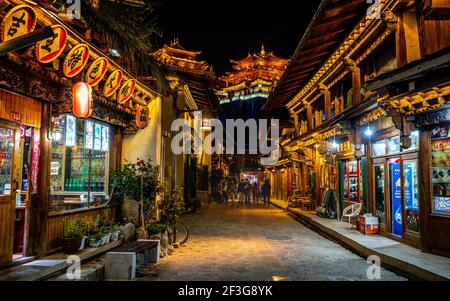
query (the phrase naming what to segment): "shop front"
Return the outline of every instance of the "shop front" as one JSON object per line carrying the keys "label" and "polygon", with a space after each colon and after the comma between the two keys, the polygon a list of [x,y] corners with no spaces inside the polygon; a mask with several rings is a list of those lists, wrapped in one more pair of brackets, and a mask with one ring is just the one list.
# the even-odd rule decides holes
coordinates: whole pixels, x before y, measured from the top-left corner
{"label": "shop front", "polygon": [[419,131],[415,130],[410,133],[411,145],[407,148],[402,146],[400,132],[393,125],[389,117],[385,116],[376,122],[375,127],[375,135],[370,138],[371,176],[372,181],[371,185],[372,203],[370,206],[372,213],[379,218],[381,235],[382,234],[417,247],[420,247],[420,231],[419,186],[418,180],[419,172]]}

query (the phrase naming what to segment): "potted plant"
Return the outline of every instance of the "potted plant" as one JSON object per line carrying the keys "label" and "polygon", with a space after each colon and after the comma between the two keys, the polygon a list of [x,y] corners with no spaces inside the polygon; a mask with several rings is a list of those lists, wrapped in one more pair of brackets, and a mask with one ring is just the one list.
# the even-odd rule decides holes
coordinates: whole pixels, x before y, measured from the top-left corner
{"label": "potted plant", "polygon": [[163,191],[162,187],[159,170],[152,164],[151,160],[144,161],[144,160],[137,159],[136,163],[128,163],[124,165],[122,169],[114,171],[112,175],[112,187],[114,192],[113,196],[122,201],[126,197],[138,202],[139,206],[139,219],[138,224],[145,232],[145,221],[151,220],[151,215],[156,213],[152,208],[155,198]]}
{"label": "potted plant", "polygon": [[99,231],[93,234],[89,235],[89,243],[90,247],[96,248],[102,245],[102,241],[103,237],[104,236],[102,232]]}
{"label": "potted plant", "polygon": [[176,223],[182,213],[185,209],[185,204],[183,196],[183,192],[182,187],[176,186],[172,193],[166,191],[159,205],[160,213],[160,222],[167,225],[169,243],[171,247],[175,243],[176,233]]}
{"label": "potted plant", "polygon": [[76,219],[71,221],[70,221],[65,224],[63,243],[63,247],[65,252],[71,254],[69,253],[74,253],[82,247],[83,239],[86,234],[86,224],[84,220],[80,219]]}
{"label": "potted plant", "polygon": [[120,235],[120,229],[118,224],[114,224],[111,229],[111,240],[113,241],[117,241],[119,239]]}

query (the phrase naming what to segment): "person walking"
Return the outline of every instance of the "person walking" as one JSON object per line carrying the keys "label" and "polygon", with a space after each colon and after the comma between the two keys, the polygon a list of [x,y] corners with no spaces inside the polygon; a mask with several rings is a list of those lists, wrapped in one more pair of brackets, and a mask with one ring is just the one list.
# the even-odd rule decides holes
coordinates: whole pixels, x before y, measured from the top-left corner
{"label": "person walking", "polygon": [[239,195],[239,203],[238,203],[239,205],[243,204],[244,201],[244,197],[245,193],[244,188],[245,184],[243,179],[239,182],[237,191]]}
{"label": "person walking", "polygon": [[256,180],[253,184],[252,189],[253,196],[253,200],[254,204],[257,204],[259,202],[260,192],[260,188],[257,181]]}
{"label": "person walking", "polygon": [[237,193],[237,184],[235,180],[231,178],[228,187],[228,197],[230,198],[231,204],[232,205],[234,205],[235,201],[237,197],[236,195]]}
{"label": "person walking", "polygon": [[264,183],[261,188],[263,201],[264,202],[264,206],[266,206],[266,201],[268,206],[270,206],[270,202],[271,186],[268,179],[265,179]]}
{"label": "person walking", "polygon": [[245,198],[245,203],[248,204],[250,203],[250,196],[252,187],[249,180],[247,179],[246,179],[244,188]]}

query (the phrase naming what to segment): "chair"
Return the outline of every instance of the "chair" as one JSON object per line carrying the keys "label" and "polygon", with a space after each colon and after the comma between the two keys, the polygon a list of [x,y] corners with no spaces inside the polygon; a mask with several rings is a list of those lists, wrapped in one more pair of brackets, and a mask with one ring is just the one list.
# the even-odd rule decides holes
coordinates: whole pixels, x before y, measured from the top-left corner
{"label": "chair", "polygon": [[355,218],[355,217],[359,216],[360,213],[362,209],[362,203],[356,203],[346,207],[343,211],[343,213],[341,219],[342,222],[344,218],[348,218],[349,227],[351,230],[352,225],[351,222],[351,218]]}

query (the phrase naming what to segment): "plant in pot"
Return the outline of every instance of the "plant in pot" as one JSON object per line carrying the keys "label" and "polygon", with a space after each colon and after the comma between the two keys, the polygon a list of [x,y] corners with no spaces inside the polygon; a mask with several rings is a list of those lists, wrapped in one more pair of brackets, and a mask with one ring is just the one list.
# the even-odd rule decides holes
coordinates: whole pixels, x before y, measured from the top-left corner
{"label": "plant in pot", "polygon": [[89,243],[90,247],[96,248],[102,245],[102,242],[104,235],[101,231],[99,231],[94,233],[90,235],[89,236]]}
{"label": "plant in pot", "polygon": [[111,229],[111,240],[114,242],[118,240],[120,236],[120,228],[119,224],[114,224]]}
{"label": "plant in pot", "polygon": [[145,232],[145,221],[151,220],[151,215],[156,213],[151,209],[157,195],[159,195],[162,191],[162,186],[160,178],[160,174],[158,168],[152,165],[151,160],[144,161],[144,160],[137,159],[136,163],[126,163],[122,169],[114,171],[112,175],[112,185],[114,192],[114,197],[122,201],[126,197],[127,197],[139,203],[139,219],[138,224]]}
{"label": "plant in pot", "polygon": [[63,243],[63,247],[65,252],[70,254],[75,252],[81,249],[82,243],[84,238],[86,234],[86,222],[81,219],[76,219],[65,223]]}
{"label": "plant in pot", "polygon": [[168,233],[170,248],[175,241],[176,237],[176,223],[180,216],[185,210],[185,204],[183,196],[183,189],[177,185],[171,194],[166,188],[164,196],[159,204],[160,214],[160,222],[168,225]]}

